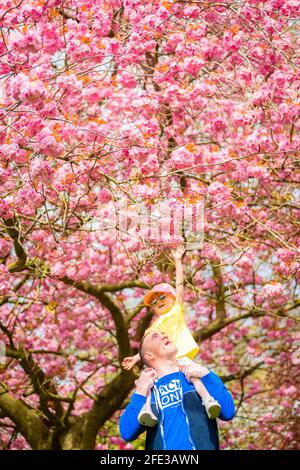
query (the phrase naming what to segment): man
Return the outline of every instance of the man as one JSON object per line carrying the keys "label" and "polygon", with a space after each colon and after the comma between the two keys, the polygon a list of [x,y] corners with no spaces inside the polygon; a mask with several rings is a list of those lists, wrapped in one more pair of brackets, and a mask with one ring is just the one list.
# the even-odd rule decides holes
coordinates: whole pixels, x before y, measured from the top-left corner
{"label": "man", "polygon": [[[176,360],[177,349],[165,334],[155,331],[150,331],[142,340],[140,347],[140,354],[143,361],[148,368],[142,371],[141,375],[136,382],[136,389],[129,404],[120,418],[120,432],[123,439],[127,441],[133,441],[146,430],[146,450],[219,450],[218,428],[216,419],[209,419],[199,396],[190,380],[196,378],[200,379],[211,396],[220,403],[221,407],[220,419],[226,421],[231,420],[235,413],[235,409],[232,397],[219,377],[210,370],[192,361],[187,365],[180,368]],[[139,423],[138,416],[146,401],[146,397],[149,390],[151,390],[151,408],[159,423],[154,427],[145,427]]]}

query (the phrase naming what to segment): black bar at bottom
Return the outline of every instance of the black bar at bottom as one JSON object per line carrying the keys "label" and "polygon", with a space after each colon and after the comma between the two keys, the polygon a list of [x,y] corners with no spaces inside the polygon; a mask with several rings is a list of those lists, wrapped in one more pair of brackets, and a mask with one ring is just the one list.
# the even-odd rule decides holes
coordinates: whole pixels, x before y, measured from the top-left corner
{"label": "black bar at bottom", "polygon": [[136,468],[142,465],[175,465],[196,466],[200,469],[204,470],[203,464],[207,464],[209,468],[214,468],[215,465],[233,465],[236,463],[241,470],[252,467],[257,463],[261,465],[265,464],[269,470],[272,463],[284,465],[285,468],[295,468],[297,463],[299,463],[298,453],[294,451],[277,451],[272,451],[157,451],[42,451],[0,451],[0,467],[2,470],[17,467],[21,469],[24,465],[30,465],[29,469],[38,468],[44,470],[44,466],[61,465],[67,464],[79,466],[84,465],[83,470],[99,469],[103,465],[108,465],[116,468],[120,467],[125,468]]}

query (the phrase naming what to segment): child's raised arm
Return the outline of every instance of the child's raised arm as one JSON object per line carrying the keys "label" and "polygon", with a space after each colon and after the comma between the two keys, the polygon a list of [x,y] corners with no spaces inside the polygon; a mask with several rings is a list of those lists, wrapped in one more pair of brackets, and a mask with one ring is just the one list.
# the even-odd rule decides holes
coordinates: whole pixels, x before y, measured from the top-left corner
{"label": "child's raised arm", "polygon": [[183,243],[176,248],[176,250],[171,250],[172,255],[175,262],[176,270],[176,299],[178,303],[183,304],[184,298],[184,287],[183,283],[184,283],[183,271],[182,258],[184,254],[185,250]]}

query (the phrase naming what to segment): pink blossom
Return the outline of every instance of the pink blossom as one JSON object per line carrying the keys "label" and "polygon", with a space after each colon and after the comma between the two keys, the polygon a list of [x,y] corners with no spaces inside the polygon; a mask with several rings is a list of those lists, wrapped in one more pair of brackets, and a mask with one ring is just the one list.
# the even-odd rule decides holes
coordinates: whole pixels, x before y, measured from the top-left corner
{"label": "pink blossom", "polygon": [[127,88],[135,88],[137,83],[136,78],[134,74],[126,71],[122,71],[120,74],[118,79],[122,87]]}
{"label": "pink blossom", "polygon": [[215,202],[224,202],[231,198],[231,194],[230,189],[223,184],[219,182],[213,182],[208,188],[208,192],[211,196]]}
{"label": "pink blossom", "polygon": [[31,53],[35,53],[39,51],[41,47],[41,39],[39,34],[37,31],[29,30],[26,34],[20,35],[16,38],[14,38],[11,42],[11,47],[30,52]]}
{"label": "pink blossom", "polygon": [[[5,160],[17,160],[17,156],[20,151],[19,146],[18,144],[2,144],[4,145],[0,145],[0,159]],[[25,153],[24,150],[23,153]]]}
{"label": "pink blossom", "polygon": [[106,203],[110,201],[111,201],[112,197],[111,192],[106,188],[102,188],[99,192],[98,197],[98,201],[101,203]]}
{"label": "pink blossom", "polygon": [[12,208],[8,202],[3,199],[0,198],[0,217],[1,217],[6,220],[12,218],[13,216],[13,212]]}
{"label": "pink blossom", "polygon": [[7,267],[3,264],[0,264],[0,295],[3,296],[7,295],[10,291],[12,286],[10,280],[10,274]]}
{"label": "pink blossom", "polygon": [[226,50],[235,51],[239,50],[242,41],[243,35],[242,31],[240,31],[235,34],[230,31],[225,31],[224,35],[223,36],[223,43]]}
{"label": "pink blossom", "polygon": [[194,165],[194,154],[190,152],[184,147],[180,147],[173,152],[171,157],[171,161],[177,170],[178,169],[187,168]]}
{"label": "pink blossom", "polygon": [[45,128],[40,132],[36,135],[37,141],[33,145],[35,152],[42,153],[47,156],[54,157],[58,157],[64,150],[64,146],[62,143],[58,142],[56,138],[51,133],[50,129]]}
{"label": "pink blossom", "polygon": [[159,163],[156,156],[150,156],[145,163],[141,165],[141,170],[143,173],[144,174],[148,174],[152,175],[156,173],[159,169]]}
{"label": "pink blossom", "polygon": [[265,357],[264,361],[266,364],[271,365],[276,363],[275,359],[270,357],[266,358]]}
{"label": "pink blossom", "polygon": [[192,23],[190,24],[188,24],[186,30],[186,36],[188,40],[198,40],[206,36],[207,30],[207,26],[206,24],[196,23],[198,24]]}
{"label": "pink blossom", "polygon": [[248,169],[248,177],[251,177],[256,178],[263,181],[270,181],[270,176],[269,171],[265,168],[261,166],[257,165],[258,166],[249,166]]}
{"label": "pink blossom", "polygon": [[238,304],[238,305],[242,305],[244,304],[244,300],[243,295],[242,295],[238,293],[235,294],[231,296],[232,300]]}
{"label": "pink blossom", "polygon": [[277,250],[277,256],[283,261],[289,261],[294,258],[295,254],[296,253],[290,250],[285,249],[281,249],[283,248]]}
{"label": "pink blossom", "polygon": [[31,162],[30,168],[32,177],[38,177],[40,181],[44,181],[42,182],[48,183],[50,182],[54,173],[54,169],[53,169],[48,161],[36,158],[33,162]]}
{"label": "pink blossom", "polygon": [[165,48],[166,52],[173,52],[176,48],[178,44],[182,42],[183,38],[183,35],[179,33],[174,33],[169,35]]}
{"label": "pink blossom", "polygon": [[276,282],[277,283],[270,284],[266,284],[263,288],[263,295],[264,295],[269,299],[275,299],[283,295],[283,287],[280,283]]}
{"label": "pink blossom", "polygon": [[204,66],[205,62],[199,58],[195,57],[185,57],[181,66],[181,70],[194,76],[196,76],[203,66]]}
{"label": "pink blossom", "polygon": [[198,47],[196,42],[182,42],[177,45],[175,52],[178,57],[191,57],[195,56],[198,50]]}
{"label": "pink blossom", "polygon": [[270,328],[272,324],[272,320],[267,316],[266,316],[262,318],[261,323],[263,328]]}
{"label": "pink blossom", "polygon": [[20,100],[36,109],[40,109],[43,107],[47,92],[46,88],[41,80],[30,80],[29,76],[22,72],[15,77],[10,81],[9,86],[12,97],[16,100]]}
{"label": "pink blossom", "polygon": [[41,36],[45,50],[50,54],[53,54],[59,50],[59,48],[63,46],[63,38],[62,36],[57,34],[57,25],[53,22],[54,23],[48,22],[43,22],[41,25]]}
{"label": "pink blossom", "polygon": [[265,421],[270,421],[274,419],[274,417],[272,413],[270,412],[267,413],[260,418]]}
{"label": "pink blossom", "polygon": [[10,178],[12,174],[12,170],[10,169],[4,170],[4,169],[0,167],[0,184],[4,185],[10,181]]}
{"label": "pink blossom", "polygon": [[0,258],[3,258],[7,256],[10,252],[12,248],[13,244],[11,240],[9,239],[0,238]]}
{"label": "pink blossom", "polygon": [[210,290],[215,291],[217,287],[215,281],[213,279],[209,279],[203,283],[202,286],[203,289],[207,289]]}
{"label": "pink blossom", "polygon": [[34,189],[28,184],[23,186],[18,192],[15,198],[15,205],[18,212],[28,215],[32,215],[35,213],[36,209],[40,207],[44,200],[43,195],[38,192]]}
{"label": "pink blossom", "polygon": [[253,249],[249,249],[245,254],[243,254],[237,262],[236,265],[242,268],[244,268],[248,269],[252,267],[254,259],[255,259],[255,253]]}
{"label": "pink blossom", "polygon": [[285,394],[289,395],[293,395],[297,392],[297,388],[293,385],[290,386],[284,389],[285,393]]}
{"label": "pink blossom", "polygon": [[77,93],[81,91],[82,87],[82,83],[77,78],[75,74],[71,74],[67,75],[63,75],[59,76],[57,82],[56,82],[58,87],[66,92],[68,92]]}
{"label": "pink blossom", "polygon": [[203,256],[206,260],[207,259],[214,261],[218,261],[220,260],[220,256],[215,246],[213,246],[205,245],[203,251]]}

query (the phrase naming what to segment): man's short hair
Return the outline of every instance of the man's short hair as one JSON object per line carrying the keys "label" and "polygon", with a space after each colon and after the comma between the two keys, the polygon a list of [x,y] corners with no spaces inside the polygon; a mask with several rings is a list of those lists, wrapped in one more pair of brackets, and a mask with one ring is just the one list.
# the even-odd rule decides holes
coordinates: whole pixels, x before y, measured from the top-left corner
{"label": "man's short hair", "polygon": [[143,350],[143,344],[145,339],[148,335],[149,333],[146,334],[145,333],[141,340],[139,347],[139,352],[140,358],[144,366],[151,367],[150,364],[148,364],[146,359],[145,358]]}

